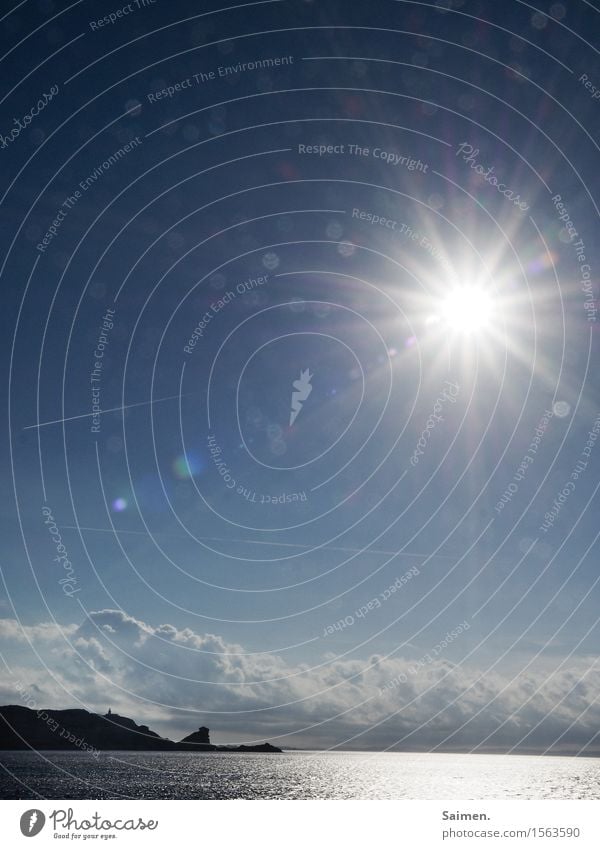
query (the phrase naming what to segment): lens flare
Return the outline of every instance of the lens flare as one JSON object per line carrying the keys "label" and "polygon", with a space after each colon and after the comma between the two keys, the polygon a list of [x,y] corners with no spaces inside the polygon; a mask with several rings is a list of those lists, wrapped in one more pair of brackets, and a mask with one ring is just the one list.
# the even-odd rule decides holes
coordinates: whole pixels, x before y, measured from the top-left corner
{"label": "lens flare", "polygon": [[476,286],[458,288],[449,293],[442,303],[442,318],[449,327],[459,333],[468,334],[480,332],[489,326],[493,309],[493,302],[488,293]]}
{"label": "lens flare", "polygon": [[173,462],[173,473],[177,479],[184,480],[201,474],[204,468],[204,464],[201,457],[197,454],[193,452],[188,452],[187,455],[179,455]]}

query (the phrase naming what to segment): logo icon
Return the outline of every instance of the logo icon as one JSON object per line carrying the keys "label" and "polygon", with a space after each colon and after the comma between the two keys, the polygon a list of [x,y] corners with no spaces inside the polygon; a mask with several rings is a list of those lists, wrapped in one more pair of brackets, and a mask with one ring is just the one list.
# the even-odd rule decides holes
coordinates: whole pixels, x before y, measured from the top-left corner
{"label": "logo icon", "polygon": [[27,837],[33,837],[40,833],[45,824],[45,815],[40,809],[31,809],[22,814],[20,821],[20,828],[23,835]]}
{"label": "logo icon", "polygon": [[292,426],[300,412],[304,403],[308,398],[312,390],[311,381],[313,376],[308,369],[301,371],[299,380],[293,381],[293,387],[295,391],[292,394],[290,420],[288,425]]}

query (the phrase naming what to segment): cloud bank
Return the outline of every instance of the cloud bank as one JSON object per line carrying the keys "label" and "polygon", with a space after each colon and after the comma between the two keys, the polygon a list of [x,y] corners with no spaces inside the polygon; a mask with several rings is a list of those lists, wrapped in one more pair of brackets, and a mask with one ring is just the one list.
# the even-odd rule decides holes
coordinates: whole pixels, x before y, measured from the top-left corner
{"label": "cloud bank", "polygon": [[554,745],[556,751],[596,751],[594,736],[600,725],[600,673],[593,658],[580,657],[568,663],[534,664],[514,678],[466,665],[457,666],[442,657],[423,658],[418,662],[404,657],[336,658],[334,654],[323,655],[315,665],[293,663],[274,653],[251,652],[221,636],[166,624],[152,625],[116,609],[91,612],[83,623],[22,625],[14,619],[0,619],[0,645],[10,658],[10,671],[5,668],[0,678],[0,703],[24,703],[18,689],[24,685],[39,707],[80,707],[103,712],[108,708],[149,724],[161,733],[177,738],[205,722],[224,740],[271,740],[294,746],[421,749],[503,749],[514,747],[543,750]]}

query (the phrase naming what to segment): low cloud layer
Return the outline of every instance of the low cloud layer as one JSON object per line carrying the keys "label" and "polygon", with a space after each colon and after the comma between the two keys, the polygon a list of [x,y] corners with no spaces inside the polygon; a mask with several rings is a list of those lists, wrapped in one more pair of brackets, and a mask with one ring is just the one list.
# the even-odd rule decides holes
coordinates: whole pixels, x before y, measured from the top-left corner
{"label": "low cloud layer", "polygon": [[146,623],[116,609],[92,612],[82,624],[22,626],[13,619],[0,619],[0,645],[10,658],[10,671],[5,668],[0,675],[0,702],[23,704],[22,688],[38,707],[80,707],[103,712],[109,707],[176,739],[205,722],[223,739],[270,740],[296,746],[371,748],[485,748],[521,746],[543,749],[556,743],[560,750],[577,752],[591,741],[600,725],[600,675],[591,658],[582,657],[561,667],[559,658],[553,658],[553,667],[535,665],[513,678],[467,666],[456,666],[442,658],[414,660],[402,657],[337,660],[334,655],[323,656],[316,665],[294,664],[275,654],[249,652],[242,646],[227,642],[219,635]]}

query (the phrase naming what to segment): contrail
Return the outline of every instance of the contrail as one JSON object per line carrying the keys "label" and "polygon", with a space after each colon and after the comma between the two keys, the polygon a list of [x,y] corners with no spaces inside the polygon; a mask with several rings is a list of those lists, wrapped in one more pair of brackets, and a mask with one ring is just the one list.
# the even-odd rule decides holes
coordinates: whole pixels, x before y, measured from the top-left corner
{"label": "contrail", "polygon": [[[197,541],[214,542],[225,542],[241,544],[268,546],[302,549],[309,549],[314,548],[320,551],[335,551],[345,553],[370,553],[391,556],[399,556],[422,559],[433,558],[455,561],[456,557],[448,555],[430,555],[422,553],[373,549],[368,547],[358,548],[327,546],[320,547],[301,544],[259,540],[239,539],[208,537],[196,537]],[[146,531],[123,530],[108,528],[99,528],[84,526],[75,526],[63,525],[64,529],[104,533],[128,534],[148,536]],[[189,538],[185,535],[165,532],[155,532],[154,536],[167,536],[179,538]]]}
{"label": "contrail", "polygon": [[[149,401],[139,402],[123,406],[102,410],[99,415],[107,413],[123,411],[132,408],[159,403],[165,401],[177,399],[188,396],[193,393],[188,393],[184,396],[176,395],[154,399]],[[80,419],[97,415],[97,413],[89,413],[58,419],[24,427],[23,430],[40,428],[51,425]]]}

